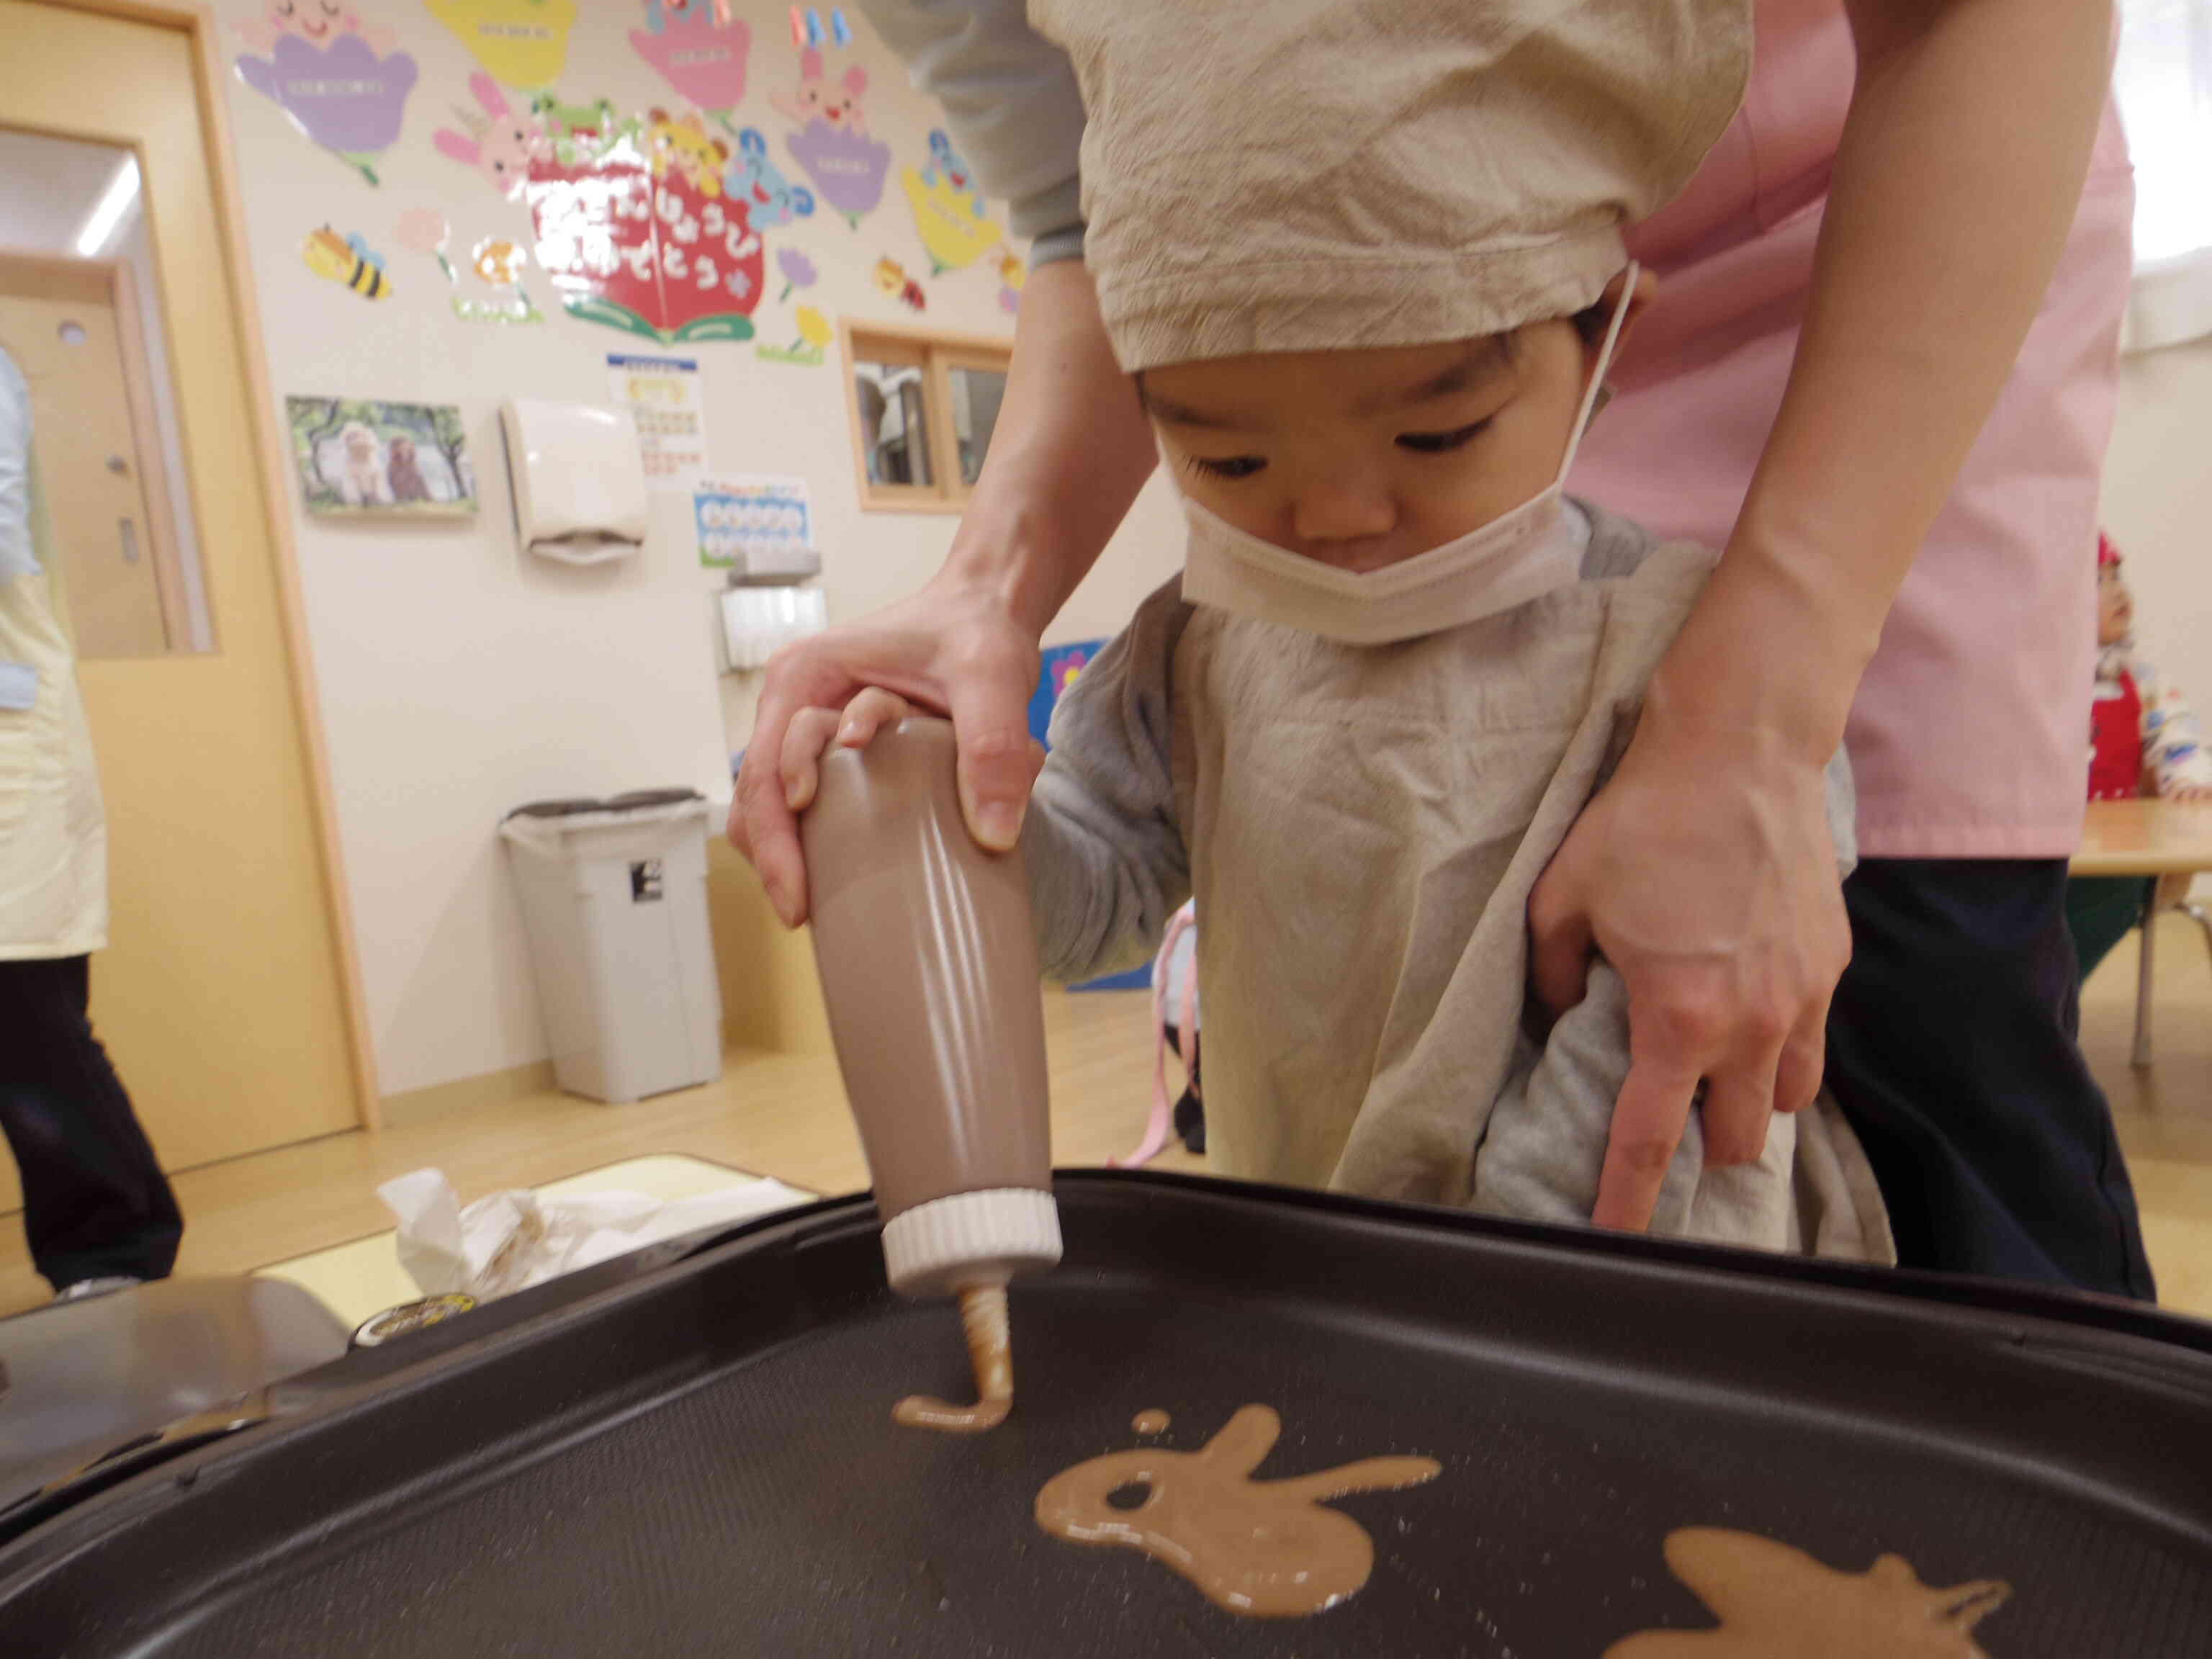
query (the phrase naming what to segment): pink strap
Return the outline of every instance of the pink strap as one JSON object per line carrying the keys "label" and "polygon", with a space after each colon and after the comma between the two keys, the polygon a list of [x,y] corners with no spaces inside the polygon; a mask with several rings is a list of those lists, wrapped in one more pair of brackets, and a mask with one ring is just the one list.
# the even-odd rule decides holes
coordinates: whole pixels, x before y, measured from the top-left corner
{"label": "pink strap", "polygon": [[[1182,936],[1194,927],[1194,904],[1185,903],[1169,921],[1162,946],[1153,963],[1152,1008],[1155,1035],[1154,1100],[1142,1143],[1124,1158],[1109,1158],[1109,1168],[1139,1168],[1164,1149],[1172,1130],[1172,1107],[1166,1085],[1165,999],[1170,959]],[[1195,964],[1187,978],[1180,1000],[1178,1028],[1183,1047],[1183,1062],[1196,1092],[1198,1029],[1195,1016],[1197,973]]]}

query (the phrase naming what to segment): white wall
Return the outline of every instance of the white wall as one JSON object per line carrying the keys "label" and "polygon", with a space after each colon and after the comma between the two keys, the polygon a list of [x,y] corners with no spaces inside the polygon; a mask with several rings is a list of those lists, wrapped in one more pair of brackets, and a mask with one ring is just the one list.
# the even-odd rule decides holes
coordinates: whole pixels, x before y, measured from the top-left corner
{"label": "white wall", "polygon": [[[2135,627],[2139,642],[2166,678],[2183,690],[2202,723],[2212,721],[2212,337],[2123,357],[2117,419],[2100,497],[2103,524],[2125,556],[2125,570],[2135,599]],[[2212,878],[2200,878],[2194,889],[2198,897],[2212,896]]]}
{"label": "white wall", "polygon": [[2125,570],[2136,599],[2136,627],[2140,642],[2163,672],[2185,690],[2201,715],[2212,714],[2212,338],[2124,357],[2118,416],[2102,491],[2103,523],[2126,557]]}
{"label": "white wall", "polygon": [[[485,237],[532,245],[530,212],[433,149],[431,133],[470,107],[471,52],[422,9],[391,7],[386,21],[420,67],[398,141],[375,161],[380,186],[304,138],[277,105],[234,80],[229,96],[275,392],[459,404],[466,418],[483,503],[476,520],[457,526],[298,518],[299,556],[381,1087],[394,1093],[526,1063],[544,1055],[526,948],[495,831],[501,815],[523,800],[669,783],[726,791],[726,753],[742,734],[752,688],[716,684],[712,597],[722,578],[700,567],[688,536],[688,501],[665,497],[653,541],[640,558],[589,571],[556,568],[517,550],[496,425],[496,400],[507,394],[605,401],[608,352],[659,351],[702,360],[714,469],[802,473],[811,480],[832,617],[857,616],[920,585],[943,558],[953,520],[859,513],[836,353],[818,369],[762,362],[750,344],[718,343],[661,347],[563,315],[544,274],[532,268],[527,285],[546,322],[506,325],[457,319],[435,260],[400,245],[394,230],[404,210],[429,207],[446,214],[462,294],[493,297],[465,269],[469,248]],[[892,144],[894,175],[880,206],[855,228],[830,210],[767,234],[769,282],[755,319],[763,343],[793,341],[797,304],[861,319],[915,320],[873,282],[875,261],[888,254],[924,283],[929,323],[971,332],[1010,331],[989,261],[934,278],[895,173],[925,162],[935,116],[851,7],[858,40],[830,56],[832,79],[857,61],[872,77],[864,101],[871,132]],[[1159,480],[1054,633],[1063,638],[1108,634],[1180,560],[1178,524]],[[557,93],[571,103],[608,98],[624,113],[682,102],[627,40],[645,8],[593,3],[579,10]],[[802,183],[782,144],[792,126],[768,101],[798,79],[786,7],[738,0],[754,30],[748,86],[734,120],[763,130],[779,167]],[[392,295],[372,302],[307,271],[300,246],[319,223],[363,236],[385,258]],[[787,246],[805,250],[823,271],[819,286],[780,304],[774,254]]]}

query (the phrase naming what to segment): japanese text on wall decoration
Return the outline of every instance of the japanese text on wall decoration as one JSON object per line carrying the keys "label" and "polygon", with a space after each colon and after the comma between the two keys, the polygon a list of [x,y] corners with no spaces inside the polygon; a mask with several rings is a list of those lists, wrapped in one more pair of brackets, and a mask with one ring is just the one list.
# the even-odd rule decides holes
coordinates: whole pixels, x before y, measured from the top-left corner
{"label": "japanese text on wall decoration", "polygon": [[[657,110],[645,119],[613,117],[605,103],[576,107],[540,99],[527,120],[514,128],[509,164],[519,164],[532,222],[536,257],[569,314],[661,342],[750,339],[764,282],[764,250],[750,216],[750,195],[741,198],[726,189],[723,170],[731,161],[730,146],[707,131],[696,112],[678,117]],[[492,170],[482,155],[464,155],[460,135],[441,135],[445,153],[477,166],[501,187],[514,169]]]}

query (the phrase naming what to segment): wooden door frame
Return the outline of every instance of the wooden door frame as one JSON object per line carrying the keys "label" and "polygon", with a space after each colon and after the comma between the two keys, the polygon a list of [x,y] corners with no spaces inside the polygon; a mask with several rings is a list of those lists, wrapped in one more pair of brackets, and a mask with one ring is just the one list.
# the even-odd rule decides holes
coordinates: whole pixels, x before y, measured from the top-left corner
{"label": "wooden door frame", "polygon": [[191,0],[34,0],[35,3],[172,30],[188,40],[202,131],[210,154],[210,183],[226,264],[225,282],[240,331],[248,398],[253,410],[252,441],[264,523],[275,565],[288,678],[308,774],[311,816],[319,847],[325,908],[332,930],[359,1126],[372,1133],[382,1127],[382,1113],[356,929],[345,875],[326,739],[322,725],[286,478],[290,442],[277,421],[260,307],[245,229],[242,191],[225,96],[218,17],[210,6]]}
{"label": "wooden door frame", "polygon": [[174,507],[170,495],[167,467],[153,393],[154,365],[139,312],[135,281],[125,261],[43,253],[0,246],[0,285],[17,276],[28,276],[46,286],[48,297],[80,300],[107,307],[113,316],[138,482],[147,513],[147,538],[167,651],[190,653],[191,632]]}

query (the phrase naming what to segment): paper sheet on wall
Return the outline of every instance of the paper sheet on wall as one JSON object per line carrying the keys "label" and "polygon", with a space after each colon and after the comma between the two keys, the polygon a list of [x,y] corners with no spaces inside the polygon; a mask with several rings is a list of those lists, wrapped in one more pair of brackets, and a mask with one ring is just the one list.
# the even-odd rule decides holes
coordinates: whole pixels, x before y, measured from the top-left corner
{"label": "paper sheet on wall", "polygon": [[781,570],[814,548],[807,480],[798,476],[737,474],[700,477],[694,490],[695,514],[701,562],[710,567],[744,565]]}
{"label": "paper sheet on wall", "polygon": [[648,491],[680,494],[691,492],[706,465],[706,438],[702,391],[697,360],[628,354],[608,354],[607,359],[612,400],[633,411]]}

